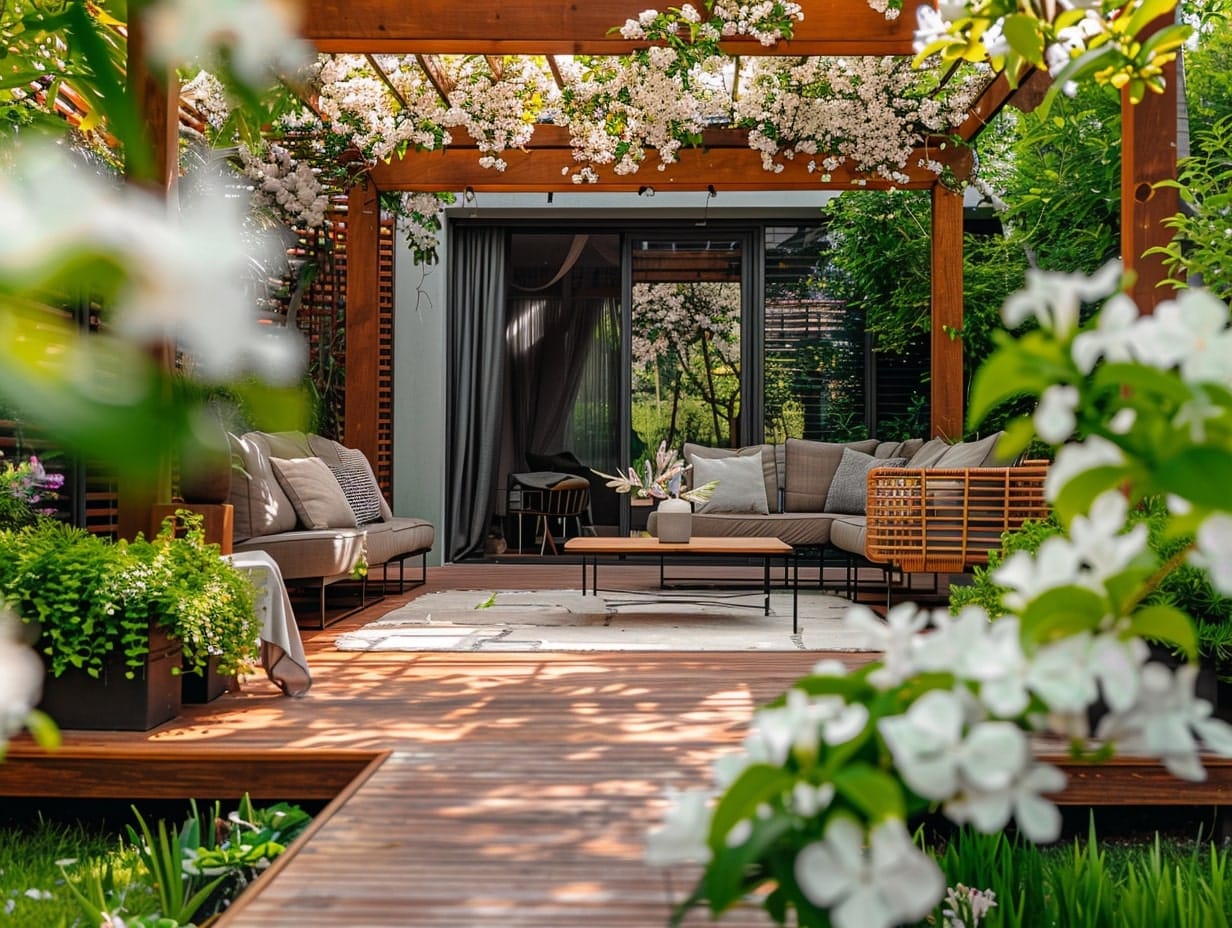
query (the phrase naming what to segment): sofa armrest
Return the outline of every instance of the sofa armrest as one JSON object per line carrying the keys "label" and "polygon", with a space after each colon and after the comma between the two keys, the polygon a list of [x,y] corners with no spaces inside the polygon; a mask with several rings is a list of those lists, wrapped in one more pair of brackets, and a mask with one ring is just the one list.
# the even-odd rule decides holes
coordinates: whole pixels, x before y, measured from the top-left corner
{"label": "sofa armrest", "polygon": [[866,556],[870,561],[893,564],[907,572],[960,572],[987,561],[989,551],[999,549],[1003,532],[1018,528],[1025,520],[1045,518],[1050,512],[1043,493],[1048,462],[1028,462],[1018,466],[951,469],[874,468],[868,475]]}

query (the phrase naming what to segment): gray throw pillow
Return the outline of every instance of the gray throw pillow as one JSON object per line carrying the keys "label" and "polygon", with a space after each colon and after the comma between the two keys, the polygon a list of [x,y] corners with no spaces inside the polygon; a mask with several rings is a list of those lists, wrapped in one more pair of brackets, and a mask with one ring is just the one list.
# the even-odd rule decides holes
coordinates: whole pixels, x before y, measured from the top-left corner
{"label": "gray throw pillow", "polygon": [[715,458],[694,457],[691,485],[697,487],[716,479],[718,483],[710,499],[696,506],[696,513],[730,512],[767,514],[768,510],[762,457],[758,455]]}
{"label": "gray throw pillow", "polygon": [[829,488],[824,507],[824,512],[840,514],[865,514],[867,507],[867,475],[870,470],[881,467],[902,467],[906,462],[905,458],[882,458],[845,448]]}
{"label": "gray throw pillow", "polygon": [[316,530],[330,528],[357,527],[356,518],[339,483],[323,460],[316,457],[284,459],[274,457],[271,461],[276,477],[292,504],[301,524],[308,529]]}

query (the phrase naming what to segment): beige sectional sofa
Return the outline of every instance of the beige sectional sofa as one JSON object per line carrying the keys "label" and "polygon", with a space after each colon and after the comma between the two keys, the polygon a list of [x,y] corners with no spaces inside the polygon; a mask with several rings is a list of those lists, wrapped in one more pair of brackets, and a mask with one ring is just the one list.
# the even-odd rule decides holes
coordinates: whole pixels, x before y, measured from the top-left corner
{"label": "beige sectional sofa", "polygon": [[[379,489],[370,464],[361,452],[321,436],[299,432],[249,432],[241,436],[229,435],[234,463],[230,500],[234,508],[234,551],[263,550],[273,557],[289,585],[312,585],[319,588],[322,628],[325,622],[325,588],[333,582],[362,575],[361,604],[367,600],[367,568],[397,563],[399,591],[404,588],[405,559],[421,557],[420,584],[426,580],[426,555],[434,544],[434,526],[421,518],[395,517]],[[389,580],[387,567],[382,586]]]}
{"label": "beige sectional sofa", "polygon": [[[791,439],[780,445],[758,445],[731,451],[686,444],[683,450],[693,482],[720,481],[710,501],[694,508],[692,531],[695,536],[776,537],[798,548],[830,549],[899,570],[957,572],[986,559],[988,551],[998,546],[1001,532],[1048,513],[1043,497],[1044,465],[1009,466],[995,456],[999,433],[975,441],[951,444],[941,439],[888,442],[873,440],[843,444]],[[658,517],[651,513],[647,529],[654,535]],[[930,558],[930,552],[944,552],[944,558]]]}

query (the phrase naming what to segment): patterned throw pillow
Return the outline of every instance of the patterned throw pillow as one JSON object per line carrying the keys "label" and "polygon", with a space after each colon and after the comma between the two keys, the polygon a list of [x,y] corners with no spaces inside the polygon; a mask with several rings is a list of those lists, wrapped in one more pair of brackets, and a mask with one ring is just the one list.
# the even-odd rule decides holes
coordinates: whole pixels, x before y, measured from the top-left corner
{"label": "patterned throw pillow", "polygon": [[362,452],[355,449],[338,448],[339,463],[330,467],[353,512],[358,525],[364,525],[381,520],[381,497],[379,488],[371,476],[370,470]]}

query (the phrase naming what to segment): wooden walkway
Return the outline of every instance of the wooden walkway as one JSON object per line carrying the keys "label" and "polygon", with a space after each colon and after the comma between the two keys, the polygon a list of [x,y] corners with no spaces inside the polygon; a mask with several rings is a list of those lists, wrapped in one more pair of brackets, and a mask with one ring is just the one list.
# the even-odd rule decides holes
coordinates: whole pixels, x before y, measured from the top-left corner
{"label": "wooden walkway", "polygon": [[[664,789],[707,786],[712,761],[743,739],[751,711],[809,670],[818,653],[613,653],[557,654],[360,653],[334,651],[334,636],[410,599],[410,594],[387,601],[322,632],[304,633],[315,685],[303,699],[287,699],[261,678],[150,733],[66,732],[65,749],[52,760],[20,741],[0,768],[0,795],[237,796],[245,790],[266,798],[337,797],[303,840],[217,924],[226,928],[300,928],[304,926],[490,926],[638,928],[665,924],[671,899],[683,897],[695,874],[686,867],[667,872],[641,863],[644,835],[662,814]],[[1217,765],[1208,784],[1194,788],[1170,779],[1155,765],[1126,762],[1113,767],[1071,769],[1070,802],[1232,803],[1232,769]],[[577,565],[533,567],[502,564],[433,569],[428,588],[551,588],[577,585]],[[654,584],[658,567],[628,568],[621,582]],[[725,924],[765,925],[755,911]],[[701,913],[688,924],[709,923]]]}

